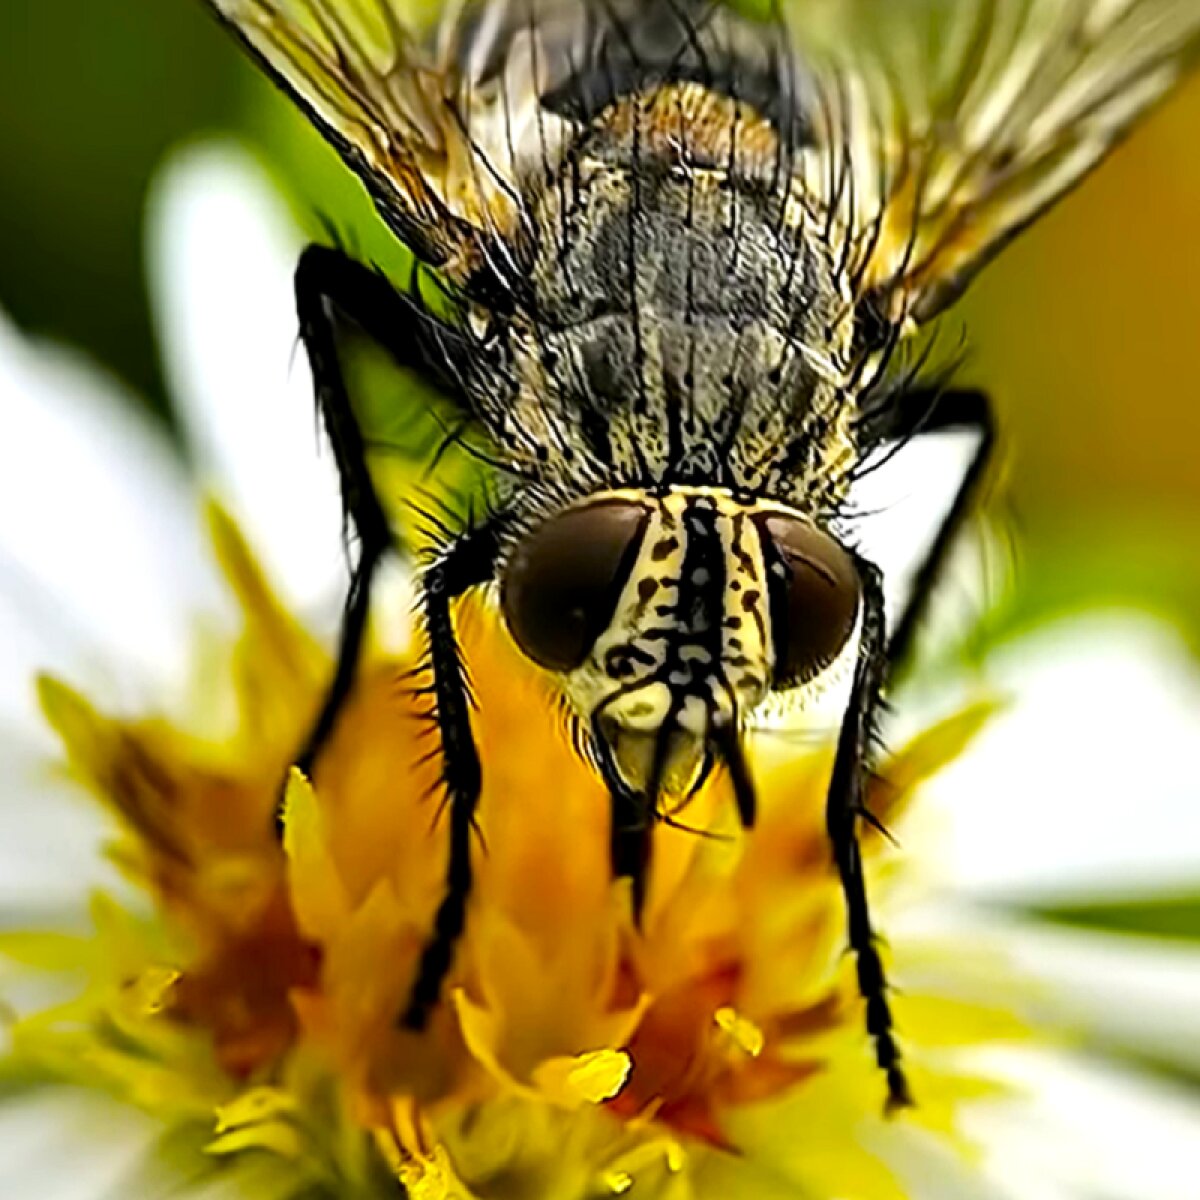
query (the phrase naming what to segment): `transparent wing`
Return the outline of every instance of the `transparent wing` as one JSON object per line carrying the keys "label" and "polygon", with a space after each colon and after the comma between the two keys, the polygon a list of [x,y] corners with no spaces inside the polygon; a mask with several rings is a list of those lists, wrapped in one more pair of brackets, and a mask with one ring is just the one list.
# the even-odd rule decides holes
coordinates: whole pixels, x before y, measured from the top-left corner
{"label": "transparent wing", "polygon": [[[470,45],[488,36],[485,18],[460,21],[457,6],[441,12],[416,0],[205,0],[360,176],[387,221],[418,256],[453,279],[463,279],[512,232],[520,216],[517,180],[529,143],[528,112],[536,102],[528,48],[510,47],[515,60],[485,85],[471,76]],[[546,154],[548,134],[543,121],[537,152]]]}
{"label": "transparent wing", "polygon": [[[815,191],[840,220],[857,297],[870,296],[887,323],[929,319],[951,301],[998,248],[1094,167],[1139,115],[1171,86],[1200,47],[1200,1],[1186,0],[774,0],[812,76],[812,111],[805,115],[816,136],[805,169]],[[597,50],[596,27],[610,25],[628,42],[653,5],[615,0],[452,0],[441,9],[420,0],[204,0],[239,36],[364,180],[388,222],[419,256],[454,278],[466,278],[485,256],[502,254],[522,218],[522,172],[556,156],[568,129],[539,99]],[[669,0],[666,7],[692,36],[728,6]]]}
{"label": "transparent wing", "polygon": [[1094,168],[1141,114],[1168,90],[1200,51],[1199,0],[807,0],[782,0],[784,18],[817,76],[820,169],[814,172],[852,243],[856,292],[875,297],[880,315],[891,323],[928,320],[956,298],[979,270],[1004,244]]}

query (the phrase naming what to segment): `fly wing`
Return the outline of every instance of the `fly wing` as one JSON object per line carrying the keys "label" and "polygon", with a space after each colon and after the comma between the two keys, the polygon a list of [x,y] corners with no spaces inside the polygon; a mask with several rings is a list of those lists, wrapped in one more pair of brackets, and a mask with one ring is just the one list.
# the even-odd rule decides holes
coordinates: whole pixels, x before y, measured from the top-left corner
{"label": "fly wing", "polygon": [[[813,77],[805,123],[816,135],[803,167],[806,182],[838,219],[857,298],[869,297],[885,322],[925,321],[949,304],[1000,247],[1096,165],[1143,111],[1163,95],[1200,47],[1200,4],[1195,0],[800,0],[773,0]],[[419,256],[459,281],[500,254],[522,227],[523,172],[551,165],[569,131],[563,119],[540,103],[564,78],[578,81],[580,61],[595,58],[604,27],[612,26],[604,69],[618,71],[623,57],[654,59],[654,12],[674,14],[674,23],[695,42],[701,61],[711,56],[698,32],[735,8],[689,0],[640,5],[612,0],[452,0],[434,20],[423,0],[206,0],[363,179],[388,223]]]}
{"label": "fly wing", "polygon": [[1200,4],[1195,0],[959,0],[782,0],[784,17],[816,75],[819,170],[812,172],[849,239],[856,294],[873,298],[880,317],[890,324],[927,321],[951,303],[999,249],[1096,166],[1147,109],[1163,96],[1200,52]]}
{"label": "fly wing", "polygon": [[[514,46],[514,59],[485,83],[473,76],[473,44],[488,37],[486,8],[463,20],[457,7],[445,10],[435,22],[421,17],[432,10],[417,0],[205,0],[362,179],[385,219],[416,255],[455,281],[465,280],[488,256],[495,256],[518,231],[522,215],[518,179],[530,156],[529,113],[536,105],[536,72]],[[538,156],[550,155],[554,120],[539,113]]]}

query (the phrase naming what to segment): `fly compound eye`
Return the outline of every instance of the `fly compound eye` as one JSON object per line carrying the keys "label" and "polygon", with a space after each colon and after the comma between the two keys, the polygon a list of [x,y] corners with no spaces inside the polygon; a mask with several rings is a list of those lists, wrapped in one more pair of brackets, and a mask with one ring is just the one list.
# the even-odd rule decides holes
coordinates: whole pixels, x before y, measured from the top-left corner
{"label": "fly compound eye", "polygon": [[507,566],[502,587],[502,608],[511,633],[526,655],[541,666],[556,671],[568,671],[580,665],[611,620],[638,553],[647,517],[644,507],[621,501],[600,501],[553,516],[526,536],[517,546]]}
{"label": "fly compound eye", "polygon": [[784,515],[756,517],[767,564],[777,687],[794,687],[812,679],[835,660],[849,639],[857,617],[861,593],[859,576],[849,555],[831,536],[799,519]]}

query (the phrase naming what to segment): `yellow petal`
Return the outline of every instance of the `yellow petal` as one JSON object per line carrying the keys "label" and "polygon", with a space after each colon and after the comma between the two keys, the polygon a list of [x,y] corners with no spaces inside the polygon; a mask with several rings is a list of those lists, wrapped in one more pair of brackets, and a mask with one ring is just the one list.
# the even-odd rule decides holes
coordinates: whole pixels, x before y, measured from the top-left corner
{"label": "yellow petal", "polygon": [[228,1156],[255,1150],[268,1152],[289,1160],[295,1160],[303,1157],[307,1148],[305,1136],[293,1126],[282,1122],[267,1122],[235,1130],[217,1136],[205,1146],[206,1153],[216,1156]]}
{"label": "yellow petal", "polygon": [[917,734],[901,749],[887,758],[869,787],[867,801],[871,812],[882,821],[894,819],[913,795],[917,787],[961,755],[992,718],[1004,707],[1005,701],[992,696],[979,699]]}
{"label": "yellow petal", "polygon": [[289,881],[293,905],[299,926],[305,935],[320,941],[331,939],[349,918],[350,903],[329,852],[319,802],[309,782],[299,770],[293,767],[289,774],[283,809],[284,846],[289,862]]}
{"label": "yellow petal", "polygon": [[286,1091],[271,1087],[257,1087],[244,1092],[228,1103],[220,1106],[216,1111],[215,1131],[220,1134],[237,1128],[260,1123],[296,1112],[296,1099]]}
{"label": "yellow petal", "polygon": [[111,736],[111,724],[100,716],[85,698],[67,684],[49,675],[39,675],[36,681],[39,704],[47,722],[62,740],[72,764],[83,770],[89,783],[98,764],[107,757]]}
{"label": "yellow petal", "polygon": [[40,971],[61,972],[78,970],[89,960],[94,943],[85,936],[51,932],[6,931],[0,934],[0,956],[20,965]]}

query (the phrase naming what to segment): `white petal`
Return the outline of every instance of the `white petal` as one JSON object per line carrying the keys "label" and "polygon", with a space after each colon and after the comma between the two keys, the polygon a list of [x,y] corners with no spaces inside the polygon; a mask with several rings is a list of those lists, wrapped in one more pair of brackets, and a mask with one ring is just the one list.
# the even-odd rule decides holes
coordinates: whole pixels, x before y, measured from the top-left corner
{"label": "white petal", "polygon": [[307,359],[298,342],[292,277],[301,246],[298,230],[263,170],[232,143],[215,143],[183,150],[169,161],[152,192],[148,212],[149,262],[165,364],[180,417],[201,469],[235,512],[274,579],[303,613],[334,613],[345,588],[340,501],[334,464],[321,440]]}
{"label": "white petal", "polygon": [[5,397],[5,430],[0,442],[0,732],[32,739],[41,725],[32,703],[31,677],[36,668],[51,668],[97,688],[108,708],[132,700],[148,683],[176,682],[185,666],[190,620],[199,609],[218,604],[215,580],[202,545],[193,493],[167,442],[136,414],[136,405],[111,378],[83,358],[57,346],[27,340],[0,317],[0,394]]}
{"label": "white petal", "polygon": [[1120,1049],[1151,1056],[1175,1067],[1200,1071],[1200,946],[1133,937],[1019,928],[1006,947],[1017,969],[1042,983],[1039,1008],[1066,1028],[1087,1031]]}
{"label": "white petal", "polygon": [[162,1130],[149,1117],[104,1097],[79,1090],[65,1089],[34,1093],[0,1106],[0,1195],[14,1198],[27,1197],[39,1200],[107,1200],[140,1159],[148,1153]]}
{"label": "white petal", "polygon": [[1056,1184],[1081,1200],[1195,1200],[1200,1149],[1200,1105],[1192,1092],[1150,1080],[1133,1072],[1091,1064],[1072,1056],[1027,1048],[984,1052],[972,1058],[980,1071],[1020,1089],[1012,1098],[977,1103],[960,1114],[965,1131],[984,1147],[986,1171],[1016,1200],[1044,1196],[1044,1183]]}
{"label": "white petal", "polygon": [[[904,970],[906,988],[996,1002],[996,978],[1014,979],[1013,1000],[1033,1026],[1099,1039],[1106,1047],[1200,1072],[1200,945],[1154,938],[1047,927],[1044,923],[997,916],[993,913],[929,904],[901,919],[889,921],[889,933],[905,946],[913,966]],[[968,947],[970,952],[921,954],[920,945]]]}
{"label": "white petal", "polygon": [[[851,485],[842,533],[858,551],[882,570],[884,583],[885,611],[888,628],[894,628],[911,597],[917,574],[949,513],[981,443],[976,431],[953,429],[918,435],[901,444],[885,443],[871,468]],[[942,573],[921,628],[923,656],[927,662],[932,637],[942,646],[953,645],[977,625],[980,616],[995,589],[980,532],[972,529],[973,537],[960,538],[951,562]]]}
{"label": "white petal", "polygon": [[22,756],[16,761],[4,753],[5,792],[0,807],[0,928],[46,928],[83,915],[90,892],[102,888],[111,894],[122,882],[102,851],[116,834],[115,825],[98,803],[82,795],[68,796],[64,783],[50,779],[46,762]]}
{"label": "white petal", "polygon": [[1011,708],[996,718],[965,755],[929,782],[914,813],[914,829],[933,836],[931,855],[945,881],[976,897],[1054,900],[1193,885],[1200,879],[1200,775],[1182,765],[1181,754],[1200,743],[1200,677],[1182,640],[1168,627],[1146,617],[1109,613],[1060,622],[999,651],[989,663],[989,678],[1014,699]]}
{"label": "white petal", "polygon": [[[904,1187],[905,1194],[916,1200],[1018,1200],[1009,1192],[981,1173],[976,1163],[968,1159],[955,1147],[947,1144],[941,1136],[916,1128],[904,1121],[884,1121],[864,1125],[860,1135],[868,1149],[886,1163]],[[1021,1196],[1019,1200],[1071,1200],[1068,1192],[1049,1189]]]}

